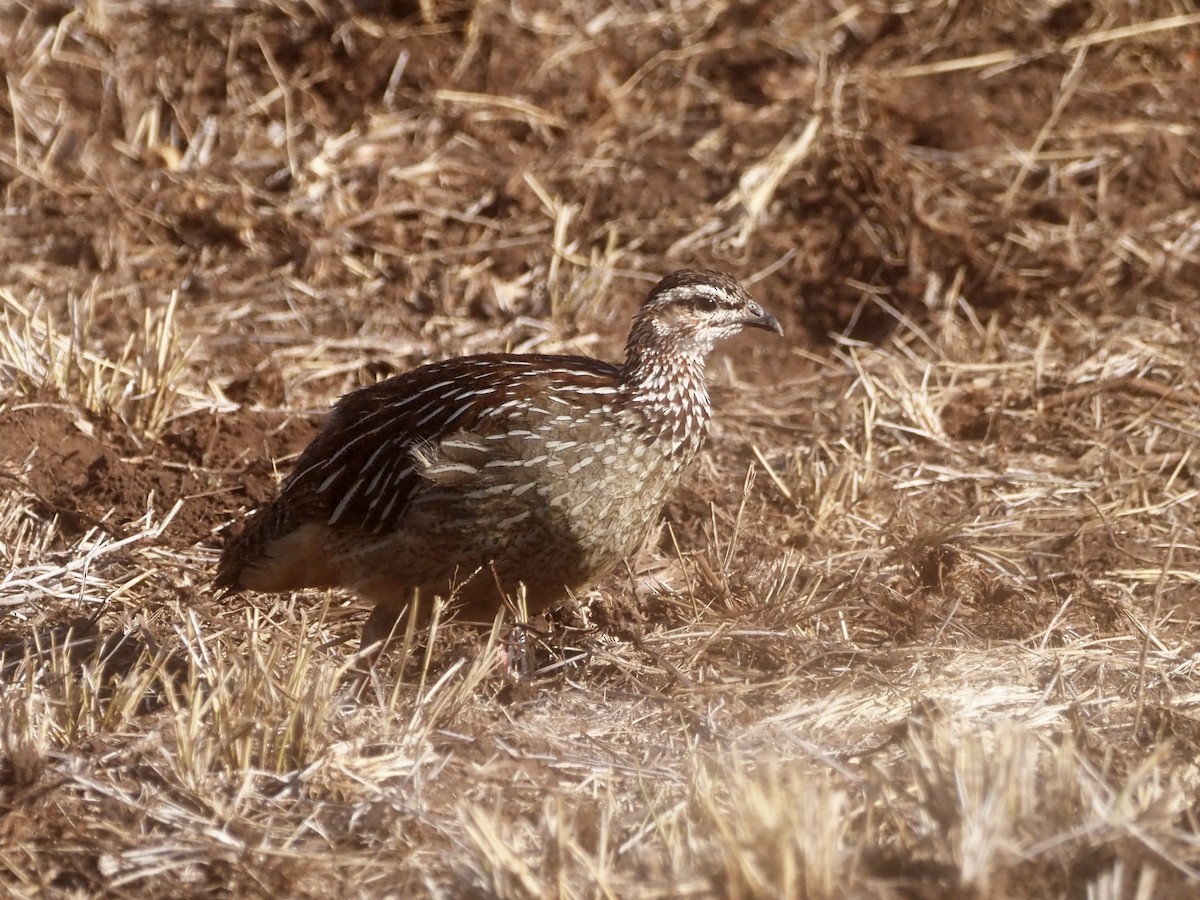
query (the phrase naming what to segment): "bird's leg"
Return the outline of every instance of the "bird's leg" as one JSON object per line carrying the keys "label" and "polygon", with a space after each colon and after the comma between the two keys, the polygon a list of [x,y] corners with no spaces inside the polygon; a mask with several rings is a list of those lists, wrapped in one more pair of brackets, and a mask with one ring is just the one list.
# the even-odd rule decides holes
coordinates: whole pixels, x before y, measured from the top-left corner
{"label": "bird's leg", "polygon": [[416,611],[419,598],[415,592],[410,598],[386,597],[378,600],[364,625],[360,642],[359,660],[354,670],[354,679],[357,683],[356,691],[361,691],[383,654],[391,644],[396,634],[401,631],[406,612],[410,613]]}
{"label": "bird's leg", "polygon": [[392,640],[407,608],[407,604],[399,604],[383,601],[377,603],[364,624],[360,645],[360,653],[366,654],[363,658],[370,667],[374,665]]}

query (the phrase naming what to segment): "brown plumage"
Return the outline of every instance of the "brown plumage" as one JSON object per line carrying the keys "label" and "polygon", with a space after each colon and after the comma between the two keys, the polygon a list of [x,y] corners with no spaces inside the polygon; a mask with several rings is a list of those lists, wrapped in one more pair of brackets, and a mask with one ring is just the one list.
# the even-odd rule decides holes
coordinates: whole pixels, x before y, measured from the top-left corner
{"label": "brown plumage", "polygon": [[710,415],[703,361],[716,342],[749,327],[783,330],[730,276],[706,270],[680,270],[655,285],[632,324],[623,366],[578,356],[494,354],[457,358],[429,365],[352,392],[340,400],[273,500],[258,509],[221,557],[215,584],[228,590],[284,591],[308,587],[348,586],[376,604],[363,632],[363,648],[386,640],[416,591],[426,607],[434,595],[452,596],[466,615],[490,621],[503,597],[524,585],[530,610],[544,609],[596,581],[636,550],[660,514],[663,503],[702,444]]}

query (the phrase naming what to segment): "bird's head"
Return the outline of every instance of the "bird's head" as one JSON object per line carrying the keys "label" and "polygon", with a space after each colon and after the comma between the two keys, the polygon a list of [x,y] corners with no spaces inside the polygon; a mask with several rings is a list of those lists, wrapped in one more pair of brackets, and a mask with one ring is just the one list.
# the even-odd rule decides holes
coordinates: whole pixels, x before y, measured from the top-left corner
{"label": "bird's head", "polygon": [[723,273],[702,269],[681,269],[666,276],[651,290],[635,320],[627,349],[632,357],[648,347],[659,347],[669,352],[682,353],[689,357],[703,359],[718,342],[735,335],[745,328],[759,328],[783,334],[781,324],[750,296],[737,280]]}

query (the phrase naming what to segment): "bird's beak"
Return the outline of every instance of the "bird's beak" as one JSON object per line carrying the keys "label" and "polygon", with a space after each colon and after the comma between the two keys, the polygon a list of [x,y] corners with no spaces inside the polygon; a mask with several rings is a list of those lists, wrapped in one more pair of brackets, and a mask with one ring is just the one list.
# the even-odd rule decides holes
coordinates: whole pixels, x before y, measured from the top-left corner
{"label": "bird's beak", "polygon": [[766,312],[756,304],[748,310],[750,314],[740,319],[739,323],[744,326],[773,331],[779,335],[783,336],[783,330],[779,321],[772,315]]}

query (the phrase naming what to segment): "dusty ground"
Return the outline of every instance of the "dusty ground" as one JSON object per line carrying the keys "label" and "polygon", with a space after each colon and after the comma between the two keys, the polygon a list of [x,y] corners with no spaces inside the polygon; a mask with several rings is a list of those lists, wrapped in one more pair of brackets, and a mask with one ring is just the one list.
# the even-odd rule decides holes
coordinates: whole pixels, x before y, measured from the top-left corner
{"label": "dusty ground", "polygon": [[[0,216],[0,894],[18,896],[1154,897],[1200,895],[1198,622],[1200,447],[1200,6],[1187,2],[676,3],[181,3],[16,1],[0,8]],[[618,357],[630,315],[654,277],[685,263],[734,271],[785,324],[787,339],[736,341],[711,366],[717,424],[708,451],[669,506],[662,534],[591,599],[597,633],[556,628],[531,654],[542,670],[514,684],[495,668],[495,638],[458,624],[441,629],[426,659],[391,660],[365,703],[350,697],[343,678],[365,610],[340,592],[218,600],[208,586],[227,528],[270,491],[331,401],[348,389],[432,358],[509,348]]]}

